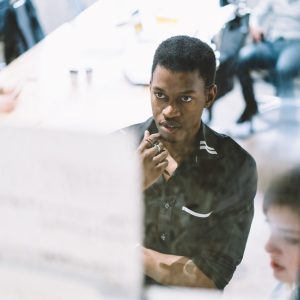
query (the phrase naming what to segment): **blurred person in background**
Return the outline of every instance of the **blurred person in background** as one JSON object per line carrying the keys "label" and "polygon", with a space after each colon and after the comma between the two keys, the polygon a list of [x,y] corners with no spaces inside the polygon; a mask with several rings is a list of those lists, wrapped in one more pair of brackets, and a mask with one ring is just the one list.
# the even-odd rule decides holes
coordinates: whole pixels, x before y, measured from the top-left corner
{"label": "blurred person in background", "polygon": [[299,299],[300,253],[300,166],[299,166],[290,171],[273,180],[264,197],[263,209],[270,227],[271,233],[268,241],[265,247],[266,251],[270,254],[271,264],[274,276],[279,282],[272,293],[270,299],[285,299],[294,300]]}
{"label": "blurred person in background", "polygon": [[237,120],[238,124],[250,121],[252,117],[258,113],[258,108],[253,83],[253,79],[251,75],[251,71],[256,69],[261,70],[265,69],[269,71],[269,77],[271,81],[275,85],[278,97],[285,98],[293,98],[293,78],[299,73],[300,67],[300,0],[261,0],[253,10],[250,17],[250,33],[253,43],[248,44],[240,50],[239,55],[237,69],[237,75],[241,85],[242,91],[246,106],[243,112]]}

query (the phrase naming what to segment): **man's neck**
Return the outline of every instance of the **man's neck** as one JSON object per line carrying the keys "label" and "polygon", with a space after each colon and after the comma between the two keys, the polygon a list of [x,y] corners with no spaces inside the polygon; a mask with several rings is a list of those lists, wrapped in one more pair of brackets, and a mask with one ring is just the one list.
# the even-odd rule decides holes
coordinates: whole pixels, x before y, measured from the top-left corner
{"label": "man's neck", "polygon": [[195,149],[194,144],[194,143],[189,144],[183,143],[178,144],[172,143],[164,142],[164,146],[168,149],[169,154],[167,158],[169,164],[168,165],[166,169],[167,172],[164,175],[165,180],[169,180],[177,168],[186,157]]}
{"label": "man's neck", "polygon": [[194,151],[195,147],[195,138],[194,140],[187,142],[180,143],[176,143],[164,142],[164,145],[168,151],[171,157],[176,161],[178,165],[191,153]]}

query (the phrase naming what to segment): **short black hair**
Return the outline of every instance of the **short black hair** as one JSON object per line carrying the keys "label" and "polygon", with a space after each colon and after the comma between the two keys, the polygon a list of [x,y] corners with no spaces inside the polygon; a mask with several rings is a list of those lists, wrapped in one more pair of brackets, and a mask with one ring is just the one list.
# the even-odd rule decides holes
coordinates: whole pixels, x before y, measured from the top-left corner
{"label": "short black hair", "polygon": [[215,83],[216,64],[216,60],[214,52],[210,46],[206,43],[197,38],[184,35],[180,35],[171,37],[161,43],[156,50],[153,60],[151,78],[156,67],[159,65],[172,71],[179,72],[193,71],[197,70],[204,81],[206,87],[208,87]]}
{"label": "short black hair", "polygon": [[263,210],[265,214],[271,206],[283,206],[288,207],[295,211],[295,212],[300,214],[300,165],[295,167],[281,175],[276,177],[271,183],[264,196]]}

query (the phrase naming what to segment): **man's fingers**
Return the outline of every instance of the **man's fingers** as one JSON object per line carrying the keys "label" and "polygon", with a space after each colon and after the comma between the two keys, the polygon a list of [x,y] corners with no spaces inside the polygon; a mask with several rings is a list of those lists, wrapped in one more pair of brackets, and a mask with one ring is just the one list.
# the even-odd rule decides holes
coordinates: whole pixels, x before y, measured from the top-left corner
{"label": "man's fingers", "polygon": [[160,142],[156,144],[158,145],[152,146],[154,147],[144,149],[141,153],[144,158],[145,159],[154,160],[155,157],[158,157],[155,159],[156,163],[161,161],[161,157],[159,156],[161,153],[164,160],[168,155],[168,153],[161,142]]}
{"label": "man's fingers", "polygon": [[164,149],[164,145],[160,142],[156,142],[158,143],[155,143],[154,147],[157,151],[157,153],[161,153]]}
{"label": "man's fingers", "polygon": [[159,133],[157,133],[149,135],[145,138],[144,139],[148,144],[149,147],[153,147],[155,144],[156,143],[158,142],[160,135]]}
{"label": "man's fingers", "polygon": [[150,148],[146,148],[143,152],[143,157],[147,159],[152,160],[158,153],[158,151],[156,147],[152,147]]}
{"label": "man's fingers", "polygon": [[153,157],[153,160],[155,164],[158,164],[166,159],[168,155],[168,152],[165,150],[164,150],[158,154],[157,155]]}
{"label": "man's fingers", "polygon": [[137,151],[142,152],[146,149],[149,148],[154,147],[154,146],[157,142],[159,139],[160,135],[159,133],[151,134],[150,133],[147,129],[144,133],[144,138],[140,144]]}
{"label": "man's fingers", "polygon": [[150,133],[147,129],[144,133],[144,140],[150,136]]}
{"label": "man's fingers", "polygon": [[168,166],[169,162],[166,160],[163,161],[156,166],[155,168],[158,170],[162,171]]}

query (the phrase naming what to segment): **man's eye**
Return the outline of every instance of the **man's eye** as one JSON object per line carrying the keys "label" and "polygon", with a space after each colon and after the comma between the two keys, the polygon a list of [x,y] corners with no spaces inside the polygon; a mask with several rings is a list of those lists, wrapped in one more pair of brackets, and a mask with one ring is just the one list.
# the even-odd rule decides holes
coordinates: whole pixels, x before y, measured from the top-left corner
{"label": "man's eye", "polygon": [[158,92],[153,94],[157,97],[156,98],[160,99],[164,99],[167,97],[162,93]]}
{"label": "man's eye", "polygon": [[290,244],[293,245],[300,245],[300,239],[297,238],[285,237],[285,241]]}
{"label": "man's eye", "polygon": [[184,102],[188,102],[192,101],[192,97],[190,96],[181,96],[181,100]]}

